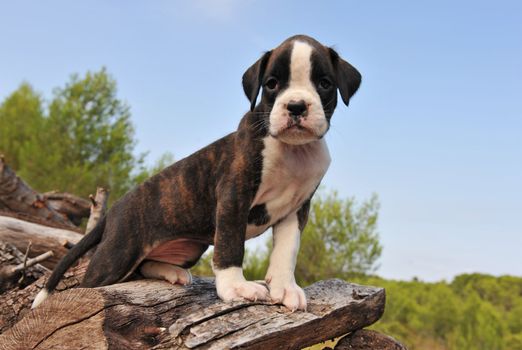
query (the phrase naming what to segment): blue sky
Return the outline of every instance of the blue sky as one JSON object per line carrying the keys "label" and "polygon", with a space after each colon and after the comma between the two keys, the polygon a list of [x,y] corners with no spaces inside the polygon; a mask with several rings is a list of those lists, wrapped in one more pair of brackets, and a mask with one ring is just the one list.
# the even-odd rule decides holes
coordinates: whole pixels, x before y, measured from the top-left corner
{"label": "blue sky", "polygon": [[339,104],[327,139],[333,162],[323,182],[325,189],[337,189],[343,197],[354,196],[361,201],[376,192],[381,200],[380,234],[384,249],[378,273],[384,277],[406,279],[417,276],[425,280],[449,279],[460,272],[478,272],[522,275],[522,1],[288,1],[195,0],[191,1],[1,1],[0,9],[0,99],[4,98],[23,81],[27,81],[48,98],[54,87],[62,86],[72,73],[82,73],[105,66],[118,82],[119,96],[131,106],[138,144],[137,152],[149,151],[150,163],[168,150],[179,159],[235,129],[248,104],[240,85],[241,75],[264,51],[274,47],[290,35],[304,33],[334,47],[363,74],[363,84],[348,108]]}

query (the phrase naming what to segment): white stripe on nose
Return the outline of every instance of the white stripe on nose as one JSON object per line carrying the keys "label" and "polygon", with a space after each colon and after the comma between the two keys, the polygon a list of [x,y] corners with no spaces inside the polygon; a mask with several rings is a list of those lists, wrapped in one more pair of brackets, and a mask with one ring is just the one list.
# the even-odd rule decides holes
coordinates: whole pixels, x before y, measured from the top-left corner
{"label": "white stripe on nose", "polygon": [[307,90],[313,87],[310,80],[311,72],[311,61],[312,47],[308,44],[300,41],[296,41],[293,47],[291,56],[290,71],[290,80],[289,89],[304,87]]}

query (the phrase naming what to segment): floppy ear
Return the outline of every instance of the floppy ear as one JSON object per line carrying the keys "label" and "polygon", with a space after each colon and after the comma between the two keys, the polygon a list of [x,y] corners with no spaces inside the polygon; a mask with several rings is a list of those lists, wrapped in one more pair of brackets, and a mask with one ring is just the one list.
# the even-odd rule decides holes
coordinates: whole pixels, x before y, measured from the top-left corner
{"label": "floppy ear", "polygon": [[329,48],[331,58],[335,71],[337,81],[337,85],[343,101],[346,106],[348,106],[350,98],[355,94],[359,87],[361,82],[361,75],[357,69],[347,62],[340,57],[336,51],[331,48]]}
{"label": "floppy ear", "polygon": [[268,60],[271,54],[271,51],[268,51],[255,63],[250,67],[246,71],[243,76],[242,81],[244,91],[251,104],[250,110],[253,111],[255,107],[258,94],[262,84],[261,80],[263,76]]}

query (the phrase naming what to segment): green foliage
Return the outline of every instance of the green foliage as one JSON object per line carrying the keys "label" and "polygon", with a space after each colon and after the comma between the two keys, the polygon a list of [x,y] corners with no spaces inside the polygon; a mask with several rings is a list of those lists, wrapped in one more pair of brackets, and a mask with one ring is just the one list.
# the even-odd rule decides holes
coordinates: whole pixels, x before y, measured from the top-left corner
{"label": "green foliage", "polygon": [[[117,97],[116,82],[103,69],[98,72],[89,72],[81,78],[74,74],[64,88],[57,88],[51,101],[45,101],[27,84],[22,84],[17,90],[4,100],[0,107],[0,152],[4,153],[9,163],[31,186],[40,191],[57,190],[70,192],[82,196],[94,192],[97,186],[102,186],[110,189],[113,201],[121,196],[137,182],[133,174],[137,169],[143,170],[143,155],[136,157],[133,153],[135,144],[133,127],[131,123],[129,107]],[[49,106],[45,111],[43,106]]]}
{"label": "green foliage", "polygon": [[19,88],[4,100],[0,107],[0,153],[3,153],[8,159],[10,166],[15,169],[21,169],[21,158],[24,151],[28,146],[28,142],[41,133],[44,120],[42,106],[43,100],[33,89],[28,83],[22,83]]}
{"label": "green foliage", "polygon": [[386,309],[382,318],[373,328],[395,337],[402,342],[410,349],[510,349],[522,349],[522,333],[520,327],[522,323],[522,278],[510,276],[496,277],[478,274],[459,275],[450,283],[442,282],[434,283],[394,281],[386,280],[376,277],[360,277],[351,280],[360,283],[381,286],[386,289],[387,298]]}

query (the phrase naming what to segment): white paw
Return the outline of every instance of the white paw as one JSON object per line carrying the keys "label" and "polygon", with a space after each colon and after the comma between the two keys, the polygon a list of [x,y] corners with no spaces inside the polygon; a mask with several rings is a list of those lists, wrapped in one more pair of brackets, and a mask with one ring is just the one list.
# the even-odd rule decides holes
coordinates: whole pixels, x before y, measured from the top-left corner
{"label": "white paw", "polygon": [[307,306],[307,302],[305,294],[302,288],[297,285],[294,281],[281,281],[276,279],[272,279],[269,283],[270,297],[272,301],[283,304],[287,308],[292,311],[301,310],[306,311]]}
{"label": "white paw", "polygon": [[230,301],[243,300],[245,299],[250,301],[265,300],[269,300],[268,291],[265,286],[255,282],[245,280],[231,283],[227,285],[221,286],[217,289],[217,293],[220,298],[224,301],[228,302]]}
{"label": "white paw", "polygon": [[267,289],[265,286],[255,282],[245,280],[241,268],[237,267],[231,267],[221,270],[214,270],[216,277],[216,288],[218,296],[224,301],[247,300],[253,301],[262,300],[268,300],[269,298]]}

